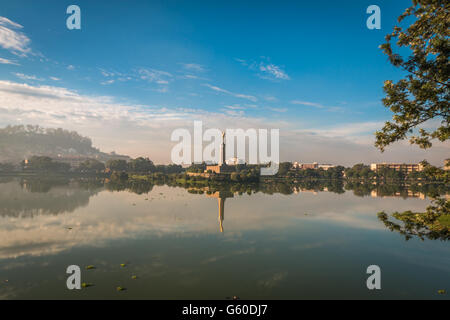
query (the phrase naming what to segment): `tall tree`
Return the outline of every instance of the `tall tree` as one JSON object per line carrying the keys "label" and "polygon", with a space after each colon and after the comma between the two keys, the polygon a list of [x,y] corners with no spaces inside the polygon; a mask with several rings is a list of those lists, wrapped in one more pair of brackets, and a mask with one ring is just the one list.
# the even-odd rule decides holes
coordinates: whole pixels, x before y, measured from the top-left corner
{"label": "tall tree", "polygon": [[[405,19],[413,21],[406,30],[399,26],[395,26],[393,32],[386,36],[386,42],[380,46],[392,64],[406,72],[405,77],[396,82],[389,80],[385,81],[384,88],[386,95],[382,103],[394,113],[392,121],[386,122],[383,128],[375,133],[376,137],[375,146],[384,151],[385,147],[396,141],[406,139],[409,135],[411,144],[416,144],[423,148],[428,148],[432,146],[432,139],[443,141],[448,140],[450,136],[449,121],[450,116],[449,105],[449,81],[450,67],[449,63],[450,45],[449,39],[450,31],[450,2],[446,0],[413,0],[411,5],[398,19],[399,24]],[[402,47],[408,48],[411,54],[407,56],[394,52],[391,43],[396,38],[396,50],[407,53]],[[433,129],[425,129],[423,124],[432,118],[436,122],[431,125]]]}

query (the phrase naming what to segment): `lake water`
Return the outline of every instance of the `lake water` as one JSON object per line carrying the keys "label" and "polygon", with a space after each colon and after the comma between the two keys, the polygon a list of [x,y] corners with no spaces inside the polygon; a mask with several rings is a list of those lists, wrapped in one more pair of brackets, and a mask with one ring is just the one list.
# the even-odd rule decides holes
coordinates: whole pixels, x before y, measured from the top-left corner
{"label": "lake water", "polygon": [[[291,194],[244,193],[240,195],[229,191],[217,191],[210,194],[194,194],[181,187],[157,186],[140,194],[128,190],[112,191],[99,183],[68,182],[48,184],[36,182],[30,184],[22,179],[2,179],[0,183],[0,299],[224,299],[235,296],[245,299],[355,299],[404,298],[449,299],[449,295],[438,295],[440,289],[450,290],[450,248],[447,242],[436,240],[405,239],[401,234],[389,231],[377,217],[379,211],[423,211],[430,202],[424,195],[379,197],[375,191],[361,198],[351,190],[340,193],[297,189]],[[70,265],[81,266],[82,282],[93,283],[92,287],[71,291],[66,288],[66,268]],[[373,264],[381,267],[381,290],[368,290],[366,286],[366,268]],[[94,265],[96,269],[86,270],[87,265]],[[124,287],[126,291],[116,291],[117,286]]]}

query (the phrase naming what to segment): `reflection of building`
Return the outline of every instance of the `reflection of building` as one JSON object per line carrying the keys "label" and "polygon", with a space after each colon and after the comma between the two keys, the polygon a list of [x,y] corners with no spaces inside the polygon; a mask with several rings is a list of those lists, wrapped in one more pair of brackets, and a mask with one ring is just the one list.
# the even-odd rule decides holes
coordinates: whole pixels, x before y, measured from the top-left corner
{"label": "reflection of building", "polygon": [[220,157],[219,164],[217,165],[207,165],[206,168],[205,172],[223,173],[232,171],[231,170],[231,166],[230,168],[226,163],[225,158],[226,160],[225,147],[225,132],[222,132],[222,141],[220,151]]}
{"label": "reflection of building", "polygon": [[420,192],[414,192],[408,189],[406,190],[406,194],[399,191],[388,194],[384,194],[375,189],[371,191],[371,197],[391,198],[404,197],[410,197],[422,199],[422,200],[426,199],[426,195],[424,193]]}
{"label": "reflection of building", "polygon": [[225,199],[228,198],[233,197],[233,194],[230,192],[219,191],[207,196],[210,197],[217,198],[218,200],[219,217],[218,215],[219,226],[220,232],[223,233],[224,209]]}
{"label": "reflection of building", "polygon": [[409,173],[423,170],[423,165],[421,164],[417,164],[387,163],[372,163],[370,167],[372,171],[377,171],[383,168],[387,168],[397,170],[395,171],[400,171],[404,173]]}

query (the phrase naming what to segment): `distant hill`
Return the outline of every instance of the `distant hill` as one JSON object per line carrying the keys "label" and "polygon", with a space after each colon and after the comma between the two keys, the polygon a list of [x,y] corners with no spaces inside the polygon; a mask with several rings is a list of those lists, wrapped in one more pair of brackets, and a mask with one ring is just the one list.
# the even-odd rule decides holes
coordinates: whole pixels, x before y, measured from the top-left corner
{"label": "distant hill", "polygon": [[128,157],[115,154],[116,153],[107,154],[92,146],[92,142],[90,138],[84,137],[74,131],[70,131],[59,128],[58,129],[50,128],[43,128],[39,126],[27,125],[20,125],[16,126],[8,126],[4,128],[0,128],[0,162],[16,162],[21,161],[34,155],[43,156],[48,156],[53,158],[62,157],[90,157],[105,161],[111,159],[128,159]]}

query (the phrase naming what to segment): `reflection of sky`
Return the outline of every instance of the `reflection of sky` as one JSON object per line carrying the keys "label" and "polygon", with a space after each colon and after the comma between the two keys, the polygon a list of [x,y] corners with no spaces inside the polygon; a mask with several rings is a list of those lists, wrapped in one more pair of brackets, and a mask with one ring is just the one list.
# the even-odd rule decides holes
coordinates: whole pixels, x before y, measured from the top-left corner
{"label": "reflection of sky", "polygon": [[[0,217],[0,259],[11,258],[27,255],[38,256],[58,253],[78,246],[103,247],[108,246],[108,241],[120,239],[136,239],[169,235],[180,237],[194,237],[200,235],[215,234],[219,232],[217,199],[208,198],[204,195],[193,195],[180,188],[165,187],[156,187],[147,195],[139,195],[126,192],[115,192],[103,191],[92,197],[80,207],[75,209],[69,204],[70,213],[56,215],[40,214],[27,218],[7,215]],[[388,212],[410,210],[423,210],[430,202],[418,199],[355,197],[350,191],[340,195],[328,192],[320,192],[316,194],[306,192],[287,196],[278,194],[274,195],[259,194],[236,196],[225,200],[224,241],[236,241],[247,231],[264,231],[269,238],[277,239],[282,236],[282,230],[295,228],[298,232],[309,232],[328,224],[331,228],[348,227],[359,229],[384,230],[384,226],[377,220],[376,213],[383,210]],[[40,205],[38,199],[66,199],[67,193],[75,191],[57,187],[48,193],[34,194],[17,192],[17,197],[23,201],[30,197],[34,200],[35,206]],[[24,205],[18,204],[19,209]]]}

